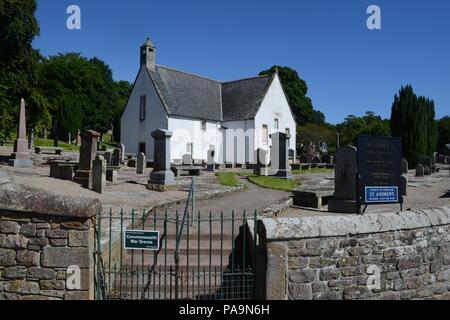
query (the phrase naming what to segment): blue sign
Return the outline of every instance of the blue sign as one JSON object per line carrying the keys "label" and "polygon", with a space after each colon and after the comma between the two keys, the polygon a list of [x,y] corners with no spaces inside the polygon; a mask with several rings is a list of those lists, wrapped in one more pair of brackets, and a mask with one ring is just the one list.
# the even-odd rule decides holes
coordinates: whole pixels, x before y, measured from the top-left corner
{"label": "blue sign", "polygon": [[365,202],[366,204],[373,203],[398,203],[399,201],[399,194],[398,187],[365,187]]}

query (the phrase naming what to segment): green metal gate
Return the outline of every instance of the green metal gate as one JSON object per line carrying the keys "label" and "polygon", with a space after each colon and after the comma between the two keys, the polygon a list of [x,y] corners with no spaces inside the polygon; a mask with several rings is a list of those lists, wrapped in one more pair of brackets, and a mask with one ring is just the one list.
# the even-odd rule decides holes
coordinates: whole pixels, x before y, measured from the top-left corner
{"label": "green metal gate", "polygon": [[[194,213],[188,200],[185,211],[182,216],[177,212],[137,211],[115,213],[111,210],[107,213],[99,212],[97,220],[96,233],[95,272],[96,299],[111,300],[177,299],[214,300],[254,299],[255,295],[255,269],[257,236],[256,212],[248,216],[245,211],[238,215],[233,211],[210,212],[205,215],[199,212]],[[131,230],[159,231],[159,246],[153,250],[135,249],[124,249],[124,236],[131,232]]]}

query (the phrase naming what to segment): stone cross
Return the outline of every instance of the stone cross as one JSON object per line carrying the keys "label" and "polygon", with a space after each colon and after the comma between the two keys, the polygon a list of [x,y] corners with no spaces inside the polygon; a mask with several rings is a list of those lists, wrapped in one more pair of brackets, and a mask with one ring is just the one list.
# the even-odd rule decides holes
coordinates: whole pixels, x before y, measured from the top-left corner
{"label": "stone cross", "polygon": [[272,140],[271,156],[272,168],[271,166],[272,176],[287,179],[292,179],[291,168],[289,164],[289,143],[290,135],[280,132],[276,132],[270,136]]}
{"label": "stone cross", "polygon": [[9,161],[9,166],[20,167],[32,167],[33,165],[28,147],[28,143],[26,135],[26,122],[25,103],[24,99],[21,99],[19,117],[19,123],[18,130],[17,139],[14,144],[14,150]]}
{"label": "stone cross", "polygon": [[160,191],[164,191],[164,188],[155,188],[155,186],[165,186],[174,184],[174,174],[171,170],[170,142],[172,136],[172,132],[164,129],[160,129],[152,132],[152,136],[154,139],[154,169],[150,175],[148,187],[150,189],[155,189]]}
{"label": "stone cross", "polygon": [[93,162],[93,178],[92,189],[93,191],[101,194],[105,192],[106,190],[106,161],[103,157],[103,156],[98,155]]}
{"label": "stone cross", "polygon": [[136,173],[138,174],[142,174],[144,173],[144,169],[146,165],[146,158],[145,154],[141,152],[142,153],[139,153],[137,158]]}
{"label": "stone cross", "polygon": [[341,148],[336,152],[335,159],[336,166],[335,173],[335,188],[334,197],[329,200],[329,211],[337,213],[357,213],[357,186],[356,182],[357,178],[356,176],[357,172],[357,149],[354,147],[347,146]]}
{"label": "stone cross", "polygon": [[74,181],[80,184],[85,188],[92,189],[92,164],[97,155],[97,144],[100,134],[97,132],[89,130],[86,130],[81,133],[81,144],[80,151],[79,168],[75,175]]}

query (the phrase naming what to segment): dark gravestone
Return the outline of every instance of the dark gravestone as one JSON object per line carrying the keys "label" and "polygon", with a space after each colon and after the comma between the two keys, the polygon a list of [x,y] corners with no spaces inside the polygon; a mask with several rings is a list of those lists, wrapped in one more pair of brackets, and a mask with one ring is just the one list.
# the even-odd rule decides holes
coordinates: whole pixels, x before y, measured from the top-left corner
{"label": "dark gravestone", "polygon": [[317,164],[321,163],[321,161],[322,161],[320,157],[317,156],[313,157],[312,162],[312,163]]}
{"label": "dark gravestone", "polygon": [[408,161],[404,158],[402,158],[402,174],[407,174],[408,172]]}
{"label": "dark gravestone", "polygon": [[174,174],[171,170],[170,143],[170,139],[172,136],[172,132],[167,130],[160,129],[153,132],[152,136],[154,139],[154,169],[150,175],[147,188],[151,190],[161,191],[165,191],[173,188],[174,182]]}
{"label": "dark gravestone", "polygon": [[208,150],[207,155],[207,171],[215,171],[215,150],[216,149],[212,148]]}
{"label": "dark gravestone", "polygon": [[328,154],[324,154],[323,156],[322,154],[321,161],[322,163],[326,164],[330,164],[331,162],[331,158]]}
{"label": "dark gravestone", "polygon": [[303,154],[299,156],[299,159],[300,163],[301,163],[306,164],[304,163],[309,163],[308,161],[308,157],[304,154]]}
{"label": "dark gravestone", "polygon": [[56,118],[53,126],[54,148],[55,147],[56,149],[59,145],[58,128],[58,122]]}
{"label": "dark gravestone", "polygon": [[272,165],[271,169],[273,177],[276,177],[286,179],[292,179],[291,168],[289,164],[289,148],[288,148],[290,136],[284,133],[280,132],[276,132],[270,136],[272,140],[271,155],[271,161]]}
{"label": "dark gravestone", "polygon": [[356,213],[357,209],[357,188],[356,184],[357,162],[357,150],[355,147],[346,146],[337,150],[335,157],[336,164],[335,175],[335,188],[334,197],[329,200],[329,211],[339,213]]}
{"label": "dark gravestone", "polygon": [[440,154],[439,153],[436,157],[436,163],[442,164],[446,164],[446,160],[445,156],[444,156]]}
{"label": "dark gravestone", "polygon": [[423,177],[424,175],[424,166],[422,164],[418,164],[416,167],[416,177]]}
{"label": "dark gravestone", "polygon": [[431,175],[432,173],[431,167],[426,165],[424,167],[424,175],[427,176]]}
{"label": "dark gravestone", "polygon": [[103,156],[98,155],[93,162],[93,178],[92,189],[93,191],[101,194],[105,192],[106,190],[106,161],[103,157]]}
{"label": "dark gravestone", "polygon": [[92,189],[92,171],[93,161],[97,155],[97,144],[100,134],[97,132],[89,130],[84,130],[81,135],[81,144],[80,151],[79,168],[75,175],[74,182],[81,184],[85,188]]}
{"label": "dark gravestone", "polygon": [[116,167],[120,166],[121,162],[121,157],[122,157],[120,149],[114,149],[113,152],[111,159],[111,166],[116,166]]}

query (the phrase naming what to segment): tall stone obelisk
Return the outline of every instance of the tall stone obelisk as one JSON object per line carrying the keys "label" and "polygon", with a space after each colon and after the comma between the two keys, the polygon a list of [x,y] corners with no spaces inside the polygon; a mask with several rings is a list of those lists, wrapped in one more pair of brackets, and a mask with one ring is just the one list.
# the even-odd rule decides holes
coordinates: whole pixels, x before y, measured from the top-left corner
{"label": "tall stone obelisk", "polygon": [[9,166],[20,167],[32,167],[33,165],[28,147],[28,141],[26,135],[26,123],[25,106],[25,102],[22,97],[20,106],[19,123],[17,139],[14,145],[14,150],[9,161]]}

